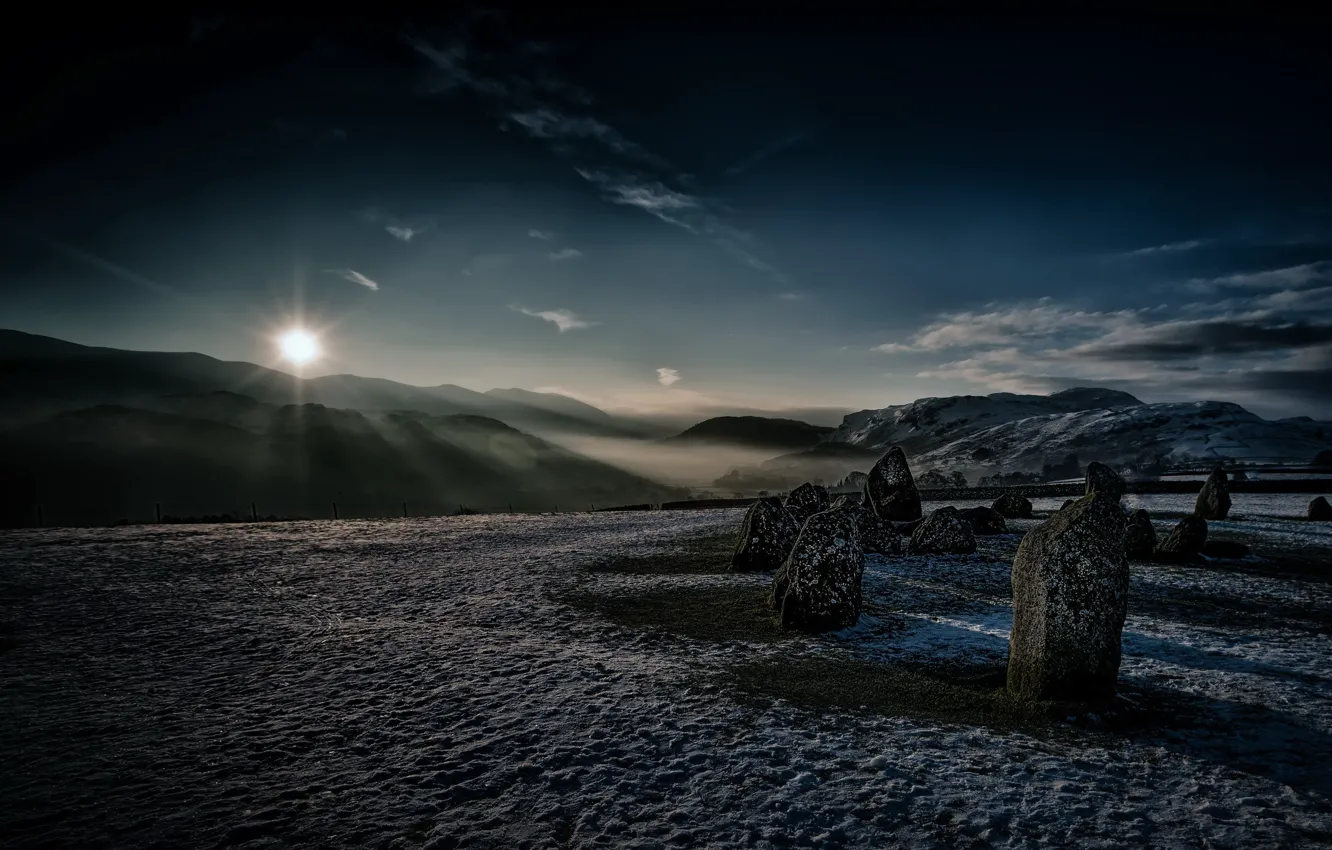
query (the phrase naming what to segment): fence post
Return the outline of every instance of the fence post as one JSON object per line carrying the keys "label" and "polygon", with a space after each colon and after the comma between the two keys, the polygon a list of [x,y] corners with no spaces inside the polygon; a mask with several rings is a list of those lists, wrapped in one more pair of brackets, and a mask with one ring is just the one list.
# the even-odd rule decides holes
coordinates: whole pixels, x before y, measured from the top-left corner
{"label": "fence post", "polygon": [[558,503],[557,502],[554,506],[554,512],[557,513],[559,512],[558,505]]}
{"label": "fence post", "polygon": [[257,521],[257,508],[256,503],[252,502],[251,505],[252,521]]}
{"label": "fence post", "polygon": [[161,522],[161,504],[156,502],[155,507],[156,521],[159,525]]}
{"label": "fence post", "polygon": [[511,515],[513,513],[513,509],[512,504],[510,501],[508,504],[508,511]]}
{"label": "fence post", "polygon": [[333,517],[335,520],[339,519],[338,507],[336,502],[332,502]]}
{"label": "fence post", "polygon": [[402,515],[405,519],[408,515],[407,506],[407,502],[403,500],[402,505]]}

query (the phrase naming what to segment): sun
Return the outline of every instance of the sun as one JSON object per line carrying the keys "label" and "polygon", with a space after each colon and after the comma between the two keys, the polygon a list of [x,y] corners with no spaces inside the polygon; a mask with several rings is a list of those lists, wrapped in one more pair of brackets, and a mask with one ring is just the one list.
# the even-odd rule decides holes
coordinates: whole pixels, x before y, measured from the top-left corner
{"label": "sun", "polygon": [[283,358],[297,366],[311,362],[321,354],[317,338],[306,330],[295,328],[282,333],[278,340],[279,349]]}

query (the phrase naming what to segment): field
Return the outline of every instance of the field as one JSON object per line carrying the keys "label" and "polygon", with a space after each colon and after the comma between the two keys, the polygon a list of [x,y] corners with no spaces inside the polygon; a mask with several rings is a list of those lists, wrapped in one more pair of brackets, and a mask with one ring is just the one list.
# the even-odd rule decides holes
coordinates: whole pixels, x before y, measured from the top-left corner
{"label": "field", "polygon": [[[1008,700],[1002,690],[1010,614],[1008,569],[1021,533],[989,538],[974,557],[867,558],[865,615],[853,630],[815,637],[783,633],[761,604],[768,577],[725,572],[740,510],[24,531],[0,534],[0,831],[6,847],[958,847],[1332,847],[1332,526],[1298,521],[1308,497],[1236,496],[1235,522],[1213,523],[1214,535],[1249,542],[1256,558],[1195,568],[1135,565],[1118,706],[1109,712],[1066,715]],[[1162,514],[1190,509],[1191,498],[1149,495],[1136,498]]]}

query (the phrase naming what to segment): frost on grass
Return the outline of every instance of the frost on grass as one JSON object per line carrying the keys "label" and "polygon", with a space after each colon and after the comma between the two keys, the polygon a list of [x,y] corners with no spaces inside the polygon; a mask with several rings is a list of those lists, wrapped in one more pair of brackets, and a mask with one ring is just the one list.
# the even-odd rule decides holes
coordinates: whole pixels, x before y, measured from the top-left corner
{"label": "frost on grass", "polygon": [[1314,574],[1268,570],[1273,548],[1322,551],[1312,524],[1277,511],[1263,520],[1239,493],[1229,521],[1212,524],[1215,535],[1249,535],[1256,555],[1238,567],[1155,566],[1134,571],[1116,713],[1073,721],[1002,700],[1009,627],[1009,566],[1021,535],[1040,520],[1009,521],[1010,534],[980,538],[975,555],[866,558],[863,614],[855,628],[819,636],[783,632],[761,602],[769,577],[728,571],[742,510],[24,532],[0,535],[0,623],[18,640],[0,654],[1,830],[6,846],[453,847],[812,847],[1317,846],[1332,841],[1332,671],[1328,659],[1332,593]]}

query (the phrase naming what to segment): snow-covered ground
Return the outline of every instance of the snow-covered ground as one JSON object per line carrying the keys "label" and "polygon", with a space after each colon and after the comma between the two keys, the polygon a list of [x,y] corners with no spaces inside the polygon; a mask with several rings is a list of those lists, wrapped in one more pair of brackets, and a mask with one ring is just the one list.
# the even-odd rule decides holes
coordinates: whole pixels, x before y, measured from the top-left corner
{"label": "snow-covered ground", "polygon": [[[821,637],[712,639],[614,623],[568,601],[581,595],[654,594],[687,601],[767,585],[762,575],[595,572],[584,568],[610,558],[680,550],[683,539],[735,530],[743,514],[740,510],[34,531],[0,535],[0,832],[7,847],[967,847],[1299,847],[1332,845],[1332,590],[1326,582],[1237,571],[1135,566],[1121,680],[1126,698],[1176,706],[1164,725],[1119,732],[1076,724],[1022,731],[869,710],[818,711],[780,699],[754,699],[729,685],[737,664],[848,661],[1001,665],[1007,652],[1009,560],[1021,533],[1039,520],[1011,522],[1016,534],[986,539],[976,556],[866,560],[867,613],[853,630]],[[1236,523],[1299,541],[1318,527],[1296,522],[1273,497],[1239,495]]]}

